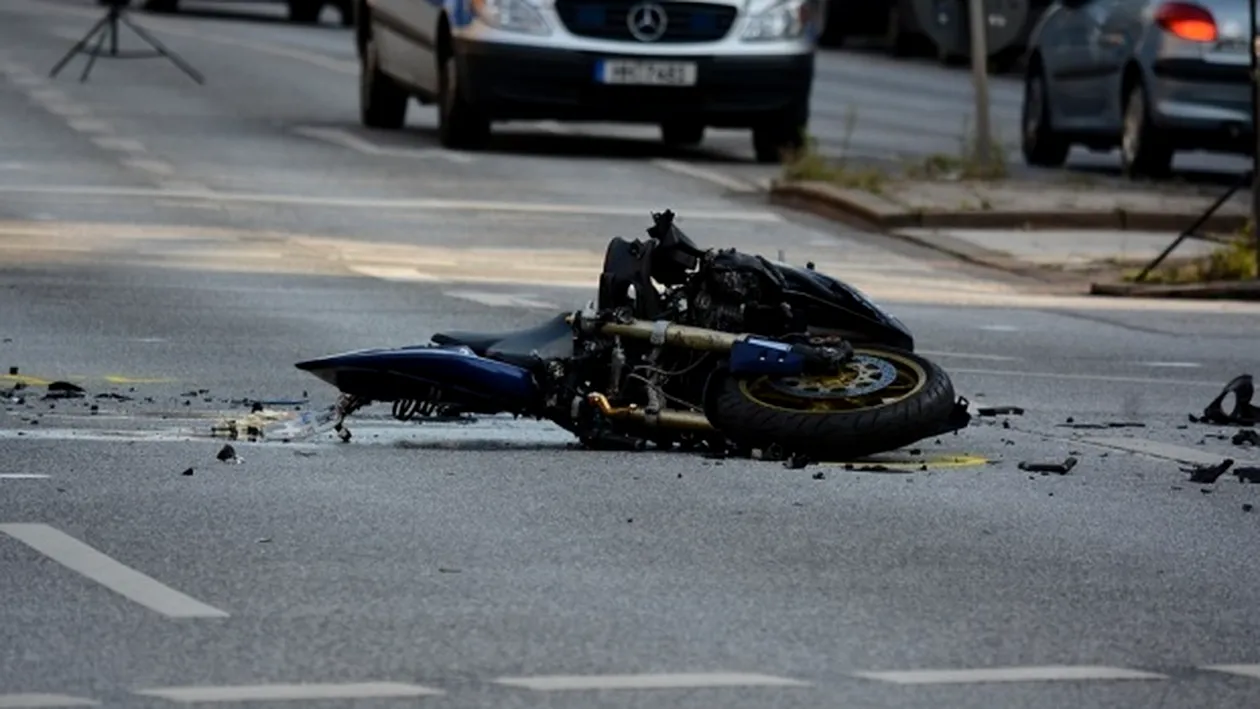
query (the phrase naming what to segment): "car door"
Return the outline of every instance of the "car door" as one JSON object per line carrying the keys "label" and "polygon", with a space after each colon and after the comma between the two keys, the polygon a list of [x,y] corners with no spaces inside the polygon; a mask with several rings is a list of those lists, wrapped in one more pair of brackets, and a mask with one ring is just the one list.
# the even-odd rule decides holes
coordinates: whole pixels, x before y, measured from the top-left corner
{"label": "car door", "polygon": [[1119,129],[1121,112],[1119,95],[1123,70],[1132,53],[1142,22],[1142,11],[1148,0],[1096,0],[1084,10],[1090,41],[1094,49],[1095,68],[1083,91],[1083,109],[1088,113],[1084,119],[1093,127],[1110,132]]}
{"label": "car door", "polygon": [[1048,97],[1055,125],[1064,128],[1077,128],[1090,114],[1091,108],[1088,85],[1091,77],[1097,70],[1095,52],[1088,33],[1090,19],[1085,11],[1091,4],[1106,0],[1060,0],[1059,4],[1050,10],[1041,29],[1039,44],[1048,80]]}

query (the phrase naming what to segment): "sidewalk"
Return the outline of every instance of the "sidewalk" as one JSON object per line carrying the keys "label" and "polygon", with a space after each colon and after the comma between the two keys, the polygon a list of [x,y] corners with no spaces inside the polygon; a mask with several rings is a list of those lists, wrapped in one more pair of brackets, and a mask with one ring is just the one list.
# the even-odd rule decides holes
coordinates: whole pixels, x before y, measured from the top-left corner
{"label": "sidewalk", "polygon": [[[1125,279],[1154,259],[1228,190],[1221,187],[1163,183],[1133,185],[1106,178],[1095,179],[1069,174],[1036,179],[962,180],[877,177],[867,180],[844,176],[833,182],[776,180],[768,190],[773,203],[799,208],[840,221],[859,224],[928,247],[966,261],[1054,283],[1071,285],[1095,294],[1259,299],[1256,284],[1212,284],[1213,288],[1167,287],[1129,283]],[[1196,231],[1205,238],[1185,238],[1164,262],[1172,267],[1206,259],[1245,227],[1250,216],[1250,191],[1239,190]]]}

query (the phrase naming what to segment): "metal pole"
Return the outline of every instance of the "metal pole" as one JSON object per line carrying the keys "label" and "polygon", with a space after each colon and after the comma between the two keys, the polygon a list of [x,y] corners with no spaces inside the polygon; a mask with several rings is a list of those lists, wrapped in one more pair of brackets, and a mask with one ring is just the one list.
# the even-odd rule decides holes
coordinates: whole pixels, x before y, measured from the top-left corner
{"label": "metal pole", "polygon": [[989,107],[990,109],[988,78],[987,15],[985,0],[969,0],[969,10],[970,30],[969,34],[976,118],[975,123],[975,159],[982,165],[989,165],[992,153]]}
{"label": "metal pole", "polygon": [[1251,206],[1253,242],[1256,255],[1256,278],[1260,281],[1260,171],[1256,169],[1260,162],[1260,112],[1260,89],[1256,86],[1260,80],[1260,74],[1257,70],[1257,53],[1260,40],[1257,36],[1256,0],[1248,0],[1249,15],[1250,59],[1251,81],[1253,148],[1252,171],[1252,202]]}

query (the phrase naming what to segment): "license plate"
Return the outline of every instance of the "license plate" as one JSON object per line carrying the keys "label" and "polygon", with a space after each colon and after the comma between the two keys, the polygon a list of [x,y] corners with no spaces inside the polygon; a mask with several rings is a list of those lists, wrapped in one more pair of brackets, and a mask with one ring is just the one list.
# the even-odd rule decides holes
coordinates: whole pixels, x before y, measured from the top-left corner
{"label": "license plate", "polygon": [[690,86],[695,84],[697,79],[697,67],[695,63],[683,62],[663,62],[620,60],[602,60],[596,63],[596,81],[606,84],[667,86]]}

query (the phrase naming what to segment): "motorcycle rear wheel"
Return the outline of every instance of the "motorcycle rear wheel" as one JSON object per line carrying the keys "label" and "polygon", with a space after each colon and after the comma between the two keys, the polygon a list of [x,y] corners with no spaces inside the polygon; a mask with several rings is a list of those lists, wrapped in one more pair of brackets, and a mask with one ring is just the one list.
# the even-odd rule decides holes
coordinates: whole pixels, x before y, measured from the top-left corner
{"label": "motorcycle rear wheel", "polygon": [[736,377],[723,370],[714,373],[705,392],[706,416],[727,438],[761,449],[776,443],[789,453],[802,454],[824,461],[851,461],[877,453],[901,448],[940,433],[955,408],[955,393],[950,379],[938,365],[916,354],[889,348],[867,346],[854,349],[855,357],[835,376],[774,377],[770,376]]}

